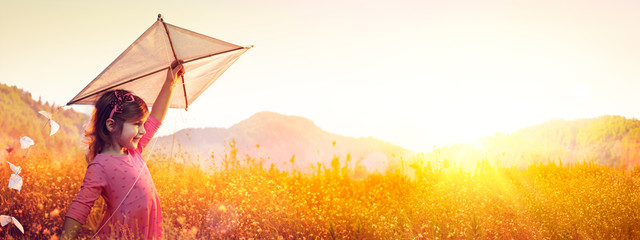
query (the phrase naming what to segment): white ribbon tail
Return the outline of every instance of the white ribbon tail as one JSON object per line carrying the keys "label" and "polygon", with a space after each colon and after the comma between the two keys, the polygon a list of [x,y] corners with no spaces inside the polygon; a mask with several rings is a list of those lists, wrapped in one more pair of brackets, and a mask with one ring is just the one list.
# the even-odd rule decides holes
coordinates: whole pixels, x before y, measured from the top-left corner
{"label": "white ribbon tail", "polygon": [[7,161],[7,163],[11,164],[10,165],[10,169],[16,174],[19,174],[21,171],[21,167],[13,165],[13,164]]}
{"label": "white ribbon tail", "polygon": [[6,215],[0,215],[0,224],[3,228],[5,226],[12,221],[11,217]]}
{"label": "white ribbon tail", "polygon": [[54,121],[53,120],[49,120],[49,122],[51,129],[50,136],[54,135],[60,128],[60,125]]}
{"label": "white ribbon tail", "polygon": [[22,179],[19,175],[15,174],[12,174],[9,180],[9,182],[8,187],[16,190],[21,191],[21,188],[23,184],[23,180]]}
{"label": "white ribbon tail", "polygon": [[20,222],[15,218],[13,217],[10,218],[12,219],[15,226],[24,234],[24,229]]}

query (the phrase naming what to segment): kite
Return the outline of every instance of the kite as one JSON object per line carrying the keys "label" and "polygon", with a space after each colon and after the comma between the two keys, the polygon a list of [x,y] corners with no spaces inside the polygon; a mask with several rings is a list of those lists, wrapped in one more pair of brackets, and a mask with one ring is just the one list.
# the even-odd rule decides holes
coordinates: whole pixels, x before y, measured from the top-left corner
{"label": "kite", "polygon": [[157,21],[149,28],[135,41],[100,74],[71,100],[66,104],[94,104],[103,92],[114,89],[124,89],[132,92],[143,99],[151,107],[166,79],[171,63],[178,61],[183,64],[185,71],[182,81],[177,84],[170,107],[185,109],[225,72],[242,54],[253,46],[244,47],[223,41],[166,23],[159,14]]}

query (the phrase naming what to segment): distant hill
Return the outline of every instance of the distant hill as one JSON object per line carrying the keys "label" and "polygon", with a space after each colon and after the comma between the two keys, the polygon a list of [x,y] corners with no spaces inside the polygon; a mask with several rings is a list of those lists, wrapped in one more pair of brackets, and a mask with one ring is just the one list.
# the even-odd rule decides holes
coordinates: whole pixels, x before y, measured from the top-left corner
{"label": "distant hill", "polygon": [[295,154],[294,163],[296,170],[306,172],[311,170],[311,166],[317,167],[318,162],[329,168],[334,154],[341,157],[341,161],[345,161],[348,153],[351,159],[351,164],[360,164],[370,170],[384,171],[386,167],[404,155],[411,155],[409,151],[400,147],[371,137],[365,138],[352,138],[326,132],[315,125],[311,120],[296,116],[288,116],[270,112],[261,112],[228,128],[206,128],[181,130],[175,133],[175,138],[171,136],[159,137],[158,145],[163,146],[164,152],[170,152],[173,143],[173,153],[179,152],[187,153],[193,157],[199,158],[201,162],[211,161],[212,153],[214,162],[219,163],[229,145],[234,140],[240,153],[263,159],[264,166],[268,167],[272,164],[283,171],[291,169],[291,159]]}
{"label": "distant hill", "polygon": [[[240,154],[248,154],[263,161],[265,167],[273,166],[285,170],[291,169],[291,159],[295,154],[294,163],[296,170],[307,172],[320,163],[329,168],[333,156],[338,156],[343,165],[350,156],[350,164],[363,166],[372,171],[383,171],[388,168],[405,167],[420,160],[440,167],[455,166],[471,168],[479,161],[486,160],[490,163],[505,166],[525,166],[536,163],[561,162],[566,165],[585,161],[613,167],[630,168],[640,165],[640,121],[619,116],[603,116],[589,119],[567,120],[553,120],[505,135],[500,134],[483,138],[473,142],[457,144],[417,155],[401,147],[373,138],[354,138],[326,132],[318,127],[309,119],[270,112],[261,112],[228,128],[205,128],[181,130],[173,136],[159,137],[157,151],[178,153],[186,161],[220,164],[221,159],[229,152],[233,139]],[[0,83],[0,149],[0,157],[8,153],[4,149],[12,148],[19,152],[19,138],[27,135],[37,143],[31,148],[58,154],[84,151],[81,142],[84,124],[88,122],[89,116],[70,109],[64,109],[49,103],[34,99],[30,93],[16,87]],[[53,113],[54,120],[61,125],[60,131],[49,137],[49,128],[44,117],[37,113],[42,110]]]}
{"label": "distant hill", "polygon": [[426,154],[426,159],[446,164],[455,164],[465,167],[472,167],[476,162],[484,159],[490,162],[506,166],[524,166],[535,163],[560,162],[566,165],[571,163],[590,162],[612,167],[627,168],[640,166],[640,121],[636,119],[629,119],[619,116],[602,116],[597,118],[572,120],[562,120],[558,119],[522,129],[511,134],[490,136],[471,143],[459,144],[440,149],[432,153]]}
{"label": "distant hill", "polygon": [[[20,147],[19,138],[23,136],[27,136],[34,140],[36,144],[31,148],[38,149],[45,149],[55,154],[68,153],[71,151],[81,151],[80,140],[84,130],[82,126],[88,121],[89,117],[85,114],[77,112],[72,109],[60,109],[59,107],[40,100],[34,100],[31,94],[14,86],[10,86],[0,83],[0,147],[2,150],[0,156],[7,154],[6,149],[11,148],[17,151]],[[60,126],[60,130],[52,136],[49,136],[50,128],[47,123],[47,119],[38,113],[42,110],[53,113],[53,118]]]}

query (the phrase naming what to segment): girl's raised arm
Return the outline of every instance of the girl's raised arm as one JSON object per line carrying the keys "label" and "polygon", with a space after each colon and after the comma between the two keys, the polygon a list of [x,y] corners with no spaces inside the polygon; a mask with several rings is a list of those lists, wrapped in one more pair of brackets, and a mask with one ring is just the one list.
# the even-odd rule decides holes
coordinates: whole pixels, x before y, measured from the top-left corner
{"label": "girl's raised arm", "polygon": [[168,71],[166,80],[161,90],[152,107],[150,115],[157,119],[158,121],[162,122],[166,115],[167,110],[172,100],[173,93],[175,84],[180,77],[185,73],[184,68],[180,62],[174,62],[171,66],[169,71]]}

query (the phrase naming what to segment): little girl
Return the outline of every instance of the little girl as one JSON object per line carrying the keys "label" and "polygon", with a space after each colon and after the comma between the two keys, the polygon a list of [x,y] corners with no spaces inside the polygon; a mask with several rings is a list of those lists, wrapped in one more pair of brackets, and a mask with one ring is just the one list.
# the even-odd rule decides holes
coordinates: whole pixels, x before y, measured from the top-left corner
{"label": "little girl", "polygon": [[102,196],[106,203],[106,210],[103,218],[97,229],[97,235],[102,239],[121,238],[132,239],[161,239],[163,235],[161,207],[156,189],[141,153],[160,126],[165,116],[173,95],[173,87],[177,79],[185,73],[181,64],[174,63],[168,72],[166,80],[150,112],[145,102],[140,98],[124,90],[114,90],[105,92],[96,103],[90,127],[86,134],[90,139],[88,156],[89,164],[80,190],[68,209],[62,233],[61,239],[75,239],[79,230],[86,220],[95,201]]}

